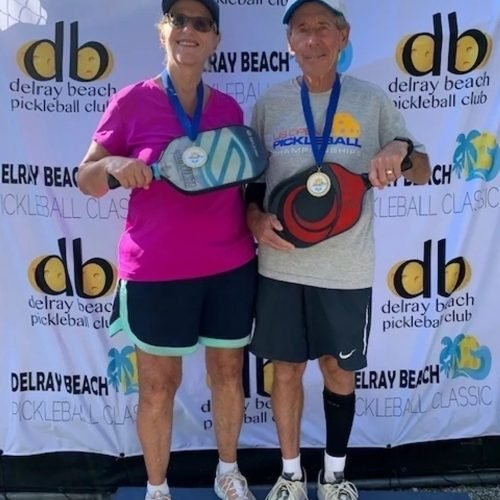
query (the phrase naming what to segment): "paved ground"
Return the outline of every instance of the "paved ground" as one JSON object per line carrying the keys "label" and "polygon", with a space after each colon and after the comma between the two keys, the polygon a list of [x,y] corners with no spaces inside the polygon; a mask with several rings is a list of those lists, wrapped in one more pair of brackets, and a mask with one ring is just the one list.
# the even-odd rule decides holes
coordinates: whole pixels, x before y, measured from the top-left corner
{"label": "paved ground", "polygon": [[[486,486],[474,487],[461,487],[443,488],[439,491],[452,491],[465,492],[469,494],[471,500],[500,500],[500,485],[487,487]],[[434,491],[430,489],[423,489],[422,487],[421,491]]]}
{"label": "paved ground", "polygon": [[[5,494],[0,494],[0,500],[113,500],[113,495],[94,495],[58,494],[22,493],[9,493]],[[494,486],[457,486],[449,488],[414,488],[410,491],[446,491],[465,492],[469,494],[471,500],[500,500],[500,485]]]}

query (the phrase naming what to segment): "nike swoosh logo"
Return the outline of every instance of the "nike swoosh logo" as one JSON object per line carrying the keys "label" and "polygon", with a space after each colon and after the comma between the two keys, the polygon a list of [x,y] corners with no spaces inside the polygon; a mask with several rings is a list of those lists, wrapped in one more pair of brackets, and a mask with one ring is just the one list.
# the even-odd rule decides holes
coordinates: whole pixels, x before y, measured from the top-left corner
{"label": "nike swoosh logo", "polygon": [[353,355],[356,350],[357,349],[353,349],[352,351],[346,354],[342,353],[344,352],[339,352],[339,357],[344,360],[349,358]]}

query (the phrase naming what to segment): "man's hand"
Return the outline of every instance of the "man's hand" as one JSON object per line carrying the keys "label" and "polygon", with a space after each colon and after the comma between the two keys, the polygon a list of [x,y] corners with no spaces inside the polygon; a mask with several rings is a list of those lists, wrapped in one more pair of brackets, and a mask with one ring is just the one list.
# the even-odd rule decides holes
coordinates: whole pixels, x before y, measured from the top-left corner
{"label": "man's hand", "polygon": [[407,153],[407,146],[404,142],[398,141],[392,141],[386,145],[383,149],[372,158],[369,173],[369,179],[374,187],[383,188],[389,184],[394,182],[402,175],[401,168],[401,164]]}
{"label": "man's hand", "polygon": [[268,246],[276,250],[285,251],[293,250],[296,247],[282,238],[277,233],[277,231],[282,231],[283,227],[276,215],[262,212],[255,204],[251,204],[247,211],[247,225],[259,244]]}

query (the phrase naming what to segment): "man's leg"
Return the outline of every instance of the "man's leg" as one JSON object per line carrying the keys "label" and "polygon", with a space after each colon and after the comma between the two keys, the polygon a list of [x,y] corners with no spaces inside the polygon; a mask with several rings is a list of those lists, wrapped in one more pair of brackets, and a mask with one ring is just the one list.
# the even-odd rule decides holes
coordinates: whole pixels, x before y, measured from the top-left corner
{"label": "man's leg", "polygon": [[311,312],[308,318],[312,356],[318,359],[324,382],[323,396],[326,426],[326,446],[324,470],[320,476],[318,487],[318,500],[340,498],[352,500],[358,498],[356,487],[351,483],[343,479],[347,448],[355,413],[355,382],[354,371],[366,367],[366,355],[369,336],[371,315],[371,288],[355,289],[323,289],[311,287],[306,297],[308,308]]}
{"label": "man's leg", "polygon": [[149,485],[162,485],[165,481],[170,454],[172,427],[173,403],[175,394],[180,384],[182,376],[182,361],[180,357],[167,357],[151,355],[136,348],[137,357],[139,390],[139,401],[137,419],[137,429],[143,452]]}
{"label": "man's leg", "polygon": [[319,359],[319,364],[324,380],[324,390],[323,394],[326,428],[326,447],[323,472],[318,490],[318,498],[338,498],[330,496],[322,496],[330,489],[343,493],[347,499],[358,499],[357,490],[353,484],[344,480],[344,471],[346,459],[347,447],[352,428],[355,412],[355,397],[354,393],[355,383],[354,373],[340,368],[336,359],[331,356],[324,356]]}
{"label": "man's leg", "polygon": [[305,473],[301,466],[300,455],[300,447],[301,421],[304,399],[302,380],[309,354],[309,348],[304,317],[304,287],[298,284],[279,281],[259,276],[256,319],[256,326],[250,349],[258,357],[272,360],[273,372],[273,382],[271,390],[271,400],[282,456],[282,473],[265,500],[307,500],[307,489]]}
{"label": "man's leg", "polygon": [[274,372],[271,398],[274,418],[276,423],[282,456],[283,466],[282,473],[266,498],[268,500],[286,499],[291,500],[307,500],[307,480],[300,461],[300,438],[301,422],[304,398],[302,379],[307,363],[294,363],[278,361],[273,361]]}
{"label": "man's leg", "polygon": [[293,459],[299,456],[300,450],[300,429],[304,398],[302,380],[303,375],[306,367],[306,363],[293,363],[273,361],[274,372],[271,399],[274,418],[276,423],[282,456],[285,459]]}
{"label": "man's leg", "polygon": [[[355,410],[354,388],[355,384],[354,373],[340,368],[335,358],[331,356],[323,356],[319,361],[320,368],[324,379],[324,391],[323,396],[326,421],[327,443],[326,450],[328,455],[336,457],[345,457],[354,418]],[[343,471],[343,468],[337,471]]]}

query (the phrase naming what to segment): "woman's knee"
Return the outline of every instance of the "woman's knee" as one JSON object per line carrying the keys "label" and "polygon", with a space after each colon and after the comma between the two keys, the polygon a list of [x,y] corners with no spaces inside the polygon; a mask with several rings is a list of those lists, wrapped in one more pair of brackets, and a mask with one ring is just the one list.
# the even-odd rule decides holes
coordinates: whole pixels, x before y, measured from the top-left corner
{"label": "woman's knee", "polygon": [[207,352],[206,363],[206,369],[212,385],[232,385],[230,384],[240,385],[242,380],[243,372],[243,349],[214,349],[213,351]]}
{"label": "woman's knee", "polygon": [[162,410],[172,405],[176,392],[180,384],[180,381],[168,379],[170,380],[149,380],[141,383],[139,389],[139,401],[140,405],[145,406],[159,410]]}
{"label": "woman's knee", "polygon": [[142,403],[154,406],[164,406],[169,404],[173,399],[181,383],[182,377],[182,369],[179,360],[162,359],[150,364],[142,363],[138,363],[139,398]]}

